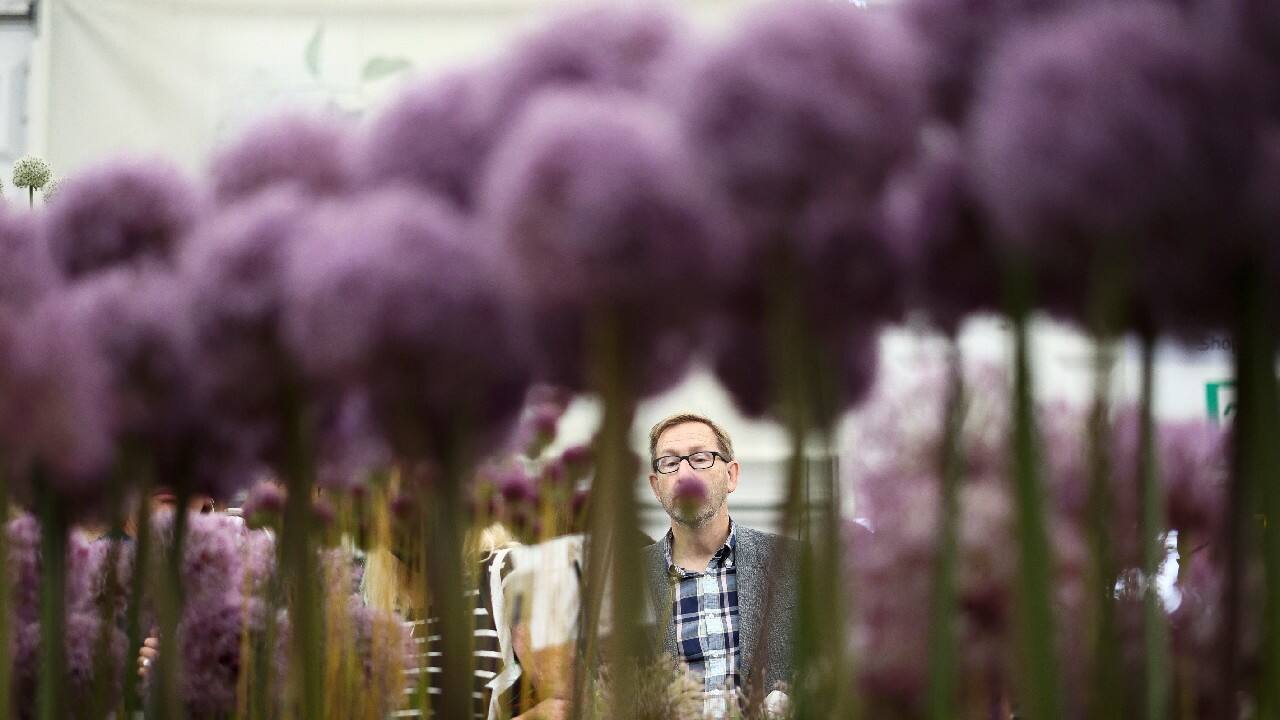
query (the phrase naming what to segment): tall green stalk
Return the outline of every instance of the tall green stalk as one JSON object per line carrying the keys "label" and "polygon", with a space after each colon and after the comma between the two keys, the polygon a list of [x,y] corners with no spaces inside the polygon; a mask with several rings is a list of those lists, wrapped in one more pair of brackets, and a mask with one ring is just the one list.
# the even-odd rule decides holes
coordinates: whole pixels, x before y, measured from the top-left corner
{"label": "tall green stalk", "polygon": [[314,441],[311,427],[300,388],[287,388],[282,427],[284,431],[287,494],[281,543],[281,558],[289,604],[290,634],[290,680],[287,706],[298,716],[308,718],[323,718],[323,666],[322,617],[323,595],[320,591],[317,563],[312,534],[312,493],[314,474]]}
{"label": "tall green stalk", "polygon": [[65,688],[66,668],[65,645],[66,623],[66,577],[69,524],[65,507],[48,486],[43,472],[37,468],[33,473],[32,485],[35,490],[41,518],[41,564],[40,617],[41,629],[38,704],[38,717],[42,720],[63,720],[70,708]]}
{"label": "tall green stalk", "polygon": [[[1242,289],[1244,302],[1235,347],[1237,406],[1234,428],[1233,467],[1226,532],[1228,567],[1224,596],[1225,622],[1222,660],[1221,717],[1234,717],[1237,710],[1237,692],[1242,664],[1240,654],[1243,630],[1253,623],[1245,621],[1244,612],[1260,610],[1246,603],[1245,579],[1248,566],[1260,549],[1267,579],[1261,626],[1263,634],[1261,665],[1257,688],[1258,718],[1280,718],[1280,534],[1274,528],[1280,517],[1280,460],[1274,436],[1278,423],[1275,351],[1269,288],[1255,268],[1246,273]],[[1259,531],[1256,514],[1263,513],[1263,528]]]}
{"label": "tall green stalk", "polygon": [[929,653],[928,716],[929,720],[950,720],[955,717],[959,706],[958,615],[956,573],[958,558],[958,497],[963,465],[963,428],[967,411],[962,360],[958,346],[953,342],[948,357],[948,384],[943,417],[943,440],[939,462],[939,515],[936,562],[931,600]]}
{"label": "tall green stalk", "polygon": [[[127,648],[133,649],[140,648],[145,637],[141,622],[143,606],[149,584],[152,539],[150,509],[152,466],[144,461],[139,467],[137,479],[137,502],[134,545],[134,559],[126,617]],[[126,662],[121,669],[124,717],[132,718],[142,707],[138,678],[133,662]]]}
{"label": "tall green stalk", "polygon": [[1159,479],[1160,469],[1155,451],[1156,437],[1153,407],[1154,385],[1154,339],[1147,335],[1142,338],[1141,355],[1141,383],[1139,407],[1140,439],[1139,457],[1140,509],[1139,529],[1142,545],[1143,568],[1145,715],[1148,720],[1161,720],[1170,716],[1171,673],[1168,630],[1156,580],[1166,553],[1164,539],[1164,504]]}
{"label": "tall green stalk", "polygon": [[1119,641],[1116,628],[1115,607],[1117,573],[1111,541],[1113,508],[1112,425],[1110,408],[1111,378],[1114,365],[1114,343],[1105,329],[1095,333],[1094,356],[1094,394],[1086,428],[1089,464],[1087,500],[1087,532],[1090,555],[1086,584],[1088,621],[1089,693],[1086,701],[1089,717],[1101,720],[1118,720],[1121,716],[1118,653]]}
{"label": "tall green stalk", "polygon": [[441,460],[441,477],[427,485],[423,546],[425,553],[427,590],[436,623],[427,632],[439,635],[442,654],[441,692],[432,716],[441,718],[470,717],[472,710],[472,639],[474,623],[469,597],[465,595],[463,556],[463,487],[461,435],[451,441]]}
{"label": "tall green stalk", "polygon": [[1012,417],[1013,480],[1015,523],[1019,556],[1015,609],[1017,625],[1021,715],[1031,720],[1051,720],[1061,716],[1063,706],[1057,681],[1056,636],[1051,601],[1051,578],[1053,559],[1048,546],[1033,398],[1032,374],[1029,355],[1028,322],[1031,294],[1030,279],[1022,272],[1014,272],[1010,289],[1014,337],[1014,387]]}
{"label": "tall green stalk", "polygon": [[157,710],[167,717],[181,717],[185,712],[181,686],[182,666],[182,652],[178,629],[184,604],[184,594],[182,584],[182,570],[188,520],[189,491],[180,487],[176,493],[176,503],[173,520],[172,535],[163,567],[163,577],[159,590],[159,638],[160,648],[156,670],[158,694],[157,699]]}
{"label": "tall green stalk", "polygon": [[[595,680],[594,671],[600,658],[607,659],[615,710],[620,718],[632,717],[641,703],[637,693],[640,672],[652,650],[641,625],[646,595],[641,576],[640,536],[635,484],[637,473],[629,448],[629,435],[634,416],[634,395],[629,382],[632,370],[624,328],[614,313],[602,309],[591,318],[588,350],[591,384],[601,398],[603,413],[595,448],[596,472],[592,488],[592,503],[587,551],[587,583],[584,607],[581,668],[576,670],[574,718],[585,718]],[[598,598],[608,596],[610,603],[610,631],[606,644],[599,641],[601,606]]]}

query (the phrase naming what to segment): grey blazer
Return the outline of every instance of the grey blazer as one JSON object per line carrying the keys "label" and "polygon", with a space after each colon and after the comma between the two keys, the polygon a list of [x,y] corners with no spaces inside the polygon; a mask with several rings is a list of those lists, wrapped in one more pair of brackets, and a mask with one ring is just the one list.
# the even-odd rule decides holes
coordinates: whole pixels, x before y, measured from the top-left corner
{"label": "grey blazer", "polygon": [[[791,647],[797,598],[797,568],[800,554],[798,541],[737,525],[736,530],[735,561],[737,568],[740,655],[739,676],[744,685],[749,682],[757,662],[763,662],[764,693],[771,691],[777,682],[791,682]],[[675,580],[669,574],[663,551],[663,541],[643,548],[647,580],[656,619],[654,643],[678,657],[672,613]],[[764,617],[768,582],[773,582],[773,602],[767,621]]]}

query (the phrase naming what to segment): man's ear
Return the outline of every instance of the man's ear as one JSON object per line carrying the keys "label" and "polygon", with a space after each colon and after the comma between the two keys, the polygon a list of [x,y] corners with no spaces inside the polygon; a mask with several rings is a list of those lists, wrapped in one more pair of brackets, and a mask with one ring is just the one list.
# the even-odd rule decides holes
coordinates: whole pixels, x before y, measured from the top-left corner
{"label": "man's ear", "polygon": [[736,489],[738,484],[740,467],[738,462],[735,460],[729,463],[727,467],[728,478],[727,483],[727,493],[733,493]]}
{"label": "man's ear", "polygon": [[658,491],[658,482],[657,475],[651,472],[648,477],[651,490],[655,498],[661,503],[661,498]]}

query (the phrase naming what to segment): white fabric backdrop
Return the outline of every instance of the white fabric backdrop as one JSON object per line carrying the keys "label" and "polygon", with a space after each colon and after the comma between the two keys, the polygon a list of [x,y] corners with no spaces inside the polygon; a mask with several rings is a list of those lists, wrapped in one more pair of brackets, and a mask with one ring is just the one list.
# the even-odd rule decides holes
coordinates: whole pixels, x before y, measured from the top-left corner
{"label": "white fabric backdrop", "polygon": [[[512,36],[574,2],[566,0],[46,0],[42,4],[31,110],[32,124],[31,151],[44,155],[58,174],[68,174],[90,162],[125,151],[160,153],[193,170],[200,168],[211,147],[249,118],[286,104],[333,105],[355,113],[365,112],[407,77],[436,72],[494,54]],[[705,27],[720,26],[753,0],[684,0],[679,5]]]}

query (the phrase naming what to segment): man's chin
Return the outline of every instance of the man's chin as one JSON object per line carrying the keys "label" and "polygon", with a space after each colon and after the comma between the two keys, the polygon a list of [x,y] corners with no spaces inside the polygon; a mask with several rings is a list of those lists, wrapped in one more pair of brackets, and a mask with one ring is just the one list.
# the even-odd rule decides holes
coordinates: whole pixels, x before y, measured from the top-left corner
{"label": "man's chin", "polygon": [[684,512],[677,508],[672,508],[666,510],[672,521],[690,529],[699,529],[707,524],[716,514],[714,509],[705,507],[698,508],[690,512]]}

